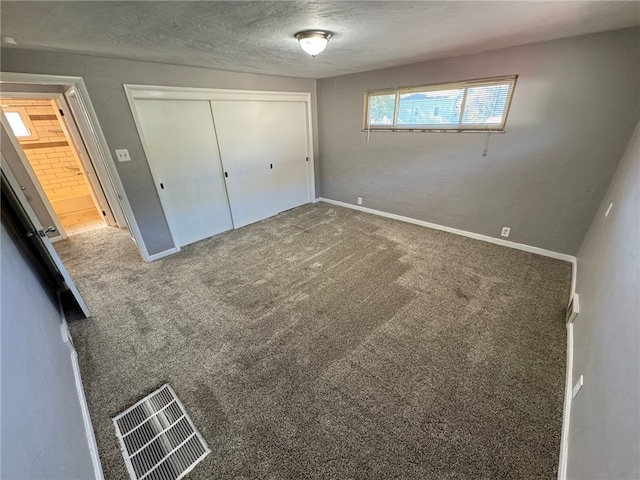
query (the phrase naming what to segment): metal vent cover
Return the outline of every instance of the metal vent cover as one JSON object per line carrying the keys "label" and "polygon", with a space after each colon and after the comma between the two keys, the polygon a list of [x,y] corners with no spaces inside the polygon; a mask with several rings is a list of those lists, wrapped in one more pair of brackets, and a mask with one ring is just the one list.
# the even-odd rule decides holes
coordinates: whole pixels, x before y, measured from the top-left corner
{"label": "metal vent cover", "polygon": [[179,480],[189,473],[196,465],[210,453],[210,449],[186,412],[183,405],[169,385],[165,384],[157,390],[144,398],[120,414],[113,418],[117,435],[128,472],[133,480]]}

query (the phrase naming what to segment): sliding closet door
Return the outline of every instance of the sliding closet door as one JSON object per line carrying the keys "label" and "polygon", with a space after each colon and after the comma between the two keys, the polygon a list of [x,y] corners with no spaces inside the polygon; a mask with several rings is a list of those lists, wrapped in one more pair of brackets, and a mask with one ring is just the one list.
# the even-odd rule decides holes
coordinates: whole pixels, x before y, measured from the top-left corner
{"label": "sliding closet door", "polygon": [[216,141],[210,103],[205,100],[165,100],[135,99],[135,105],[147,156],[168,223],[177,246],[183,246],[233,228]]}
{"label": "sliding closet door", "polygon": [[222,162],[228,176],[225,180],[235,227],[243,226],[276,214],[280,212],[310,202],[309,193],[306,145],[307,141],[305,106],[304,102],[262,101],[228,101],[216,100],[211,102]]}
{"label": "sliding closet door", "polygon": [[279,146],[278,174],[276,179],[278,194],[279,212],[302,205],[311,201],[310,197],[307,149],[307,132],[306,105],[302,102],[272,102],[271,108],[276,110],[281,120],[279,127],[274,133],[274,139]]}

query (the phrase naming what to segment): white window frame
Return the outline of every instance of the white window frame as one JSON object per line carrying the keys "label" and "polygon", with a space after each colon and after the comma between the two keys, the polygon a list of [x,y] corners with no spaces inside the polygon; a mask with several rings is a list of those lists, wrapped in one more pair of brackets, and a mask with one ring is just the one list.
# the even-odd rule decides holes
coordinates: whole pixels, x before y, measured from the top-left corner
{"label": "white window frame", "polygon": [[17,113],[26,129],[30,132],[30,135],[22,136],[18,137],[16,134],[16,138],[21,141],[37,141],[39,138],[35,129],[31,121],[27,111],[25,107],[15,106],[9,106],[1,108],[6,113]]}
{"label": "white window frame", "polygon": [[[364,99],[363,131],[412,132],[431,132],[442,133],[453,132],[457,133],[464,132],[479,132],[504,133],[518,76],[518,75],[504,76],[444,83],[421,85],[417,86],[365,91]],[[400,98],[402,94],[432,92],[455,89],[464,89],[464,95],[460,111],[458,126],[445,125],[447,126],[411,124],[407,125],[398,124]],[[468,88],[483,86],[499,85],[506,84],[511,86],[505,107],[502,122],[498,124],[494,123],[472,124],[461,124],[463,119]],[[370,97],[380,95],[395,95],[395,102],[393,122],[389,125],[369,125],[369,111]]]}

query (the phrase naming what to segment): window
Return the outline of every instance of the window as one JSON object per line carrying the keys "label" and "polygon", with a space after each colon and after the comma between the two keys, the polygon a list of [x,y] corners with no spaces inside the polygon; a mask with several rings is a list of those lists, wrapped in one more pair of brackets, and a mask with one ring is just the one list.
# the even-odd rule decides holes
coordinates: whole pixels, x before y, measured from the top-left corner
{"label": "window", "polygon": [[386,131],[426,131],[447,132],[476,131],[503,132],[505,127],[517,76],[508,76],[459,82],[365,92],[365,106],[364,129]]}
{"label": "window", "polygon": [[14,108],[4,108],[3,110],[14,134],[19,140],[34,140],[38,138],[29,118],[24,109],[12,107]]}

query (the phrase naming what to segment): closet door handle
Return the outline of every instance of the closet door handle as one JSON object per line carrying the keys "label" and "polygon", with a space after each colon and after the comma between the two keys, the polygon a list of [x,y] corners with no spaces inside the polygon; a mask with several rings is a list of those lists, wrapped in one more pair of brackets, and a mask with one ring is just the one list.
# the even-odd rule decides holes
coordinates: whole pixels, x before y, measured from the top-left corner
{"label": "closet door handle", "polygon": [[273,164],[270,164],[270,168],[273,169]]}

